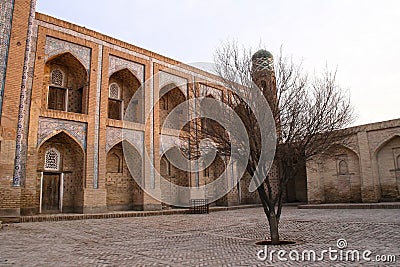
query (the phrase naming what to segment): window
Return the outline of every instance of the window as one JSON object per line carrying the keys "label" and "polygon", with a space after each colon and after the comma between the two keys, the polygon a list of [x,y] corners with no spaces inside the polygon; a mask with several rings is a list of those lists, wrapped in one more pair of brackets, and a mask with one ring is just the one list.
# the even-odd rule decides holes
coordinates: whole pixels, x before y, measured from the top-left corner
{"label": "window", "polygon": [[64,84],[64,75],[61,70],[57,69],[54,69],[51,73],[51,83],[52,85],[61,86],[61,88]]}
{"label": "window", "polygon": [[60,154],[55,148],[51,148],[47,150],[45,154],[44,169],[50,171],[59,171],[60,167]]}
{"label": "window", "polygon": [[341,160],[339,163],[339,175],[344,175],[348,174],[348,166],[346,161],[345,160]]}
{"label": "window", "polygon": [[48,109],[59,110],[66,111],[66,100],[67,92],[66,88],[63,88],[64,84],[64,73],[59,69],[53,69],[51,72],[51,78],[49,90],[48,101]]}
{"label": "window", "polygon": [[66,111],[66,92],[67,90],[63,88],[54,87],[50,87],[49,89],[48,108],[49,109]]}
{"label": "window", "polygon": [[121,91],[119,85],[116,83],[111,83],[109,87],[109,100],[108,113],[108,117],[111,119],[121,120],[122,116],[122,108]]}
{"label": "window", "polygon": [[112,83],[109,88],[109,98],[115,99],[118,100],[120,99],[120,88],[117,83]]}

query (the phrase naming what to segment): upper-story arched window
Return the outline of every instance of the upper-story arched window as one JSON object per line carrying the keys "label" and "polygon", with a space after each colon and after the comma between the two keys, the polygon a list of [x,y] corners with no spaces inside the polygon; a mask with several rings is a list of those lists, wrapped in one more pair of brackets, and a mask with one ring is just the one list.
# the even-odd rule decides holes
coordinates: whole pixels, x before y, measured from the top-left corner
{"label": "upper-story arched window", "polygon": [[46,63],[46,75],[48,75],[48,85],[47,108],[53,110],[57,110],[76,113],[86,113],[87,107],[87,93],[88,85],[87,72],[84,66],[80,62],[80,61],[71,54],[69,52],[62,54],[51,60]]}
{"label": "upper-story arched window", "polygon": [[61,159],[60,154],[58,150],[54,148],[51,148],[47,150],[45,154],[44,165],[44,169],[47,171],[59,171],[60,169],[60,161]]}
{"label": "upper-story arched window", "polygon": [[133,122],[141,122],[141,111],[143,103],[142,100],[142,93],[138,92],[138,90],[141,85],[139,81],[133,73],[129,69],[125,68],[112,74],[109,79],[108,96],[108,118],[116,120],[122,120]]}

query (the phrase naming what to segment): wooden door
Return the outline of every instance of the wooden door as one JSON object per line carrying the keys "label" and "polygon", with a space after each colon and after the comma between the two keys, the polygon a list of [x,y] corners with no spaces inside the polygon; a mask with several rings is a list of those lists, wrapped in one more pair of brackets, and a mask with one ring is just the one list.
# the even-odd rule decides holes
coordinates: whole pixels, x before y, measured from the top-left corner
{"label": "wooden door", "polygon": [[50,87],[49,91],[48,108],[50,109],[61,110],[65,111],[65,100],[66,90],[61,88]]}
{"label": "wooden door", "polygon": [[58,174],[44,174],[43,178],[42,205],[42,211],[45,212],[59,212],[60,196],[60,175]]}

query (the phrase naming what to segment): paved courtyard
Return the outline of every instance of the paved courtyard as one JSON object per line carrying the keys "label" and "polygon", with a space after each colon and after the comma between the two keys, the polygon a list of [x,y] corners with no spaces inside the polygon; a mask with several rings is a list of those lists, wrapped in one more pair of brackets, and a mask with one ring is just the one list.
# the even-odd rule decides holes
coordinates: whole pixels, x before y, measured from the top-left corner
{"label": "paved courtyard", "polygon": [[[104,266],[258,266],[323,266],[357,266],[363,264],[374,266],[400,266],[400,209],[314,210],[300,210],[293,207],[285,207],[280,229],[282,239],[296,241],[295,245],[268,247],[267,255],[272,258],[272,263],[268,258],[264,261],[258,259],[265,257],[264,247],[254,243],[269,238],[267,222],[261,208],[215,212],[205,215],[176,215],[129,218],[11,224],[0,231],[0,266],[86,266],[91,265]],[[397,262],[368,262],[362,258],[355,262],[347,262],[344,255],[340,262],[340,250],[345,256],[348,250],[358,250],[361,258],[365,249],[373,252],[367,258],[376,261],[377,257],[395,255]],[[322,250],[330,250],[337,249],[337,260],[330,261],[328,254],[322,254]],[[307,260],[301,259],[305,249],[304,258],[310,250],[316,251],[316,261],[312,261],[312,253]],[[280,261],[277,254],[271,251],[283,249],[287,252],[281,258],[289,261]],[[338,239],[347,240],[347,247],[339,250],[337,244]],[[299,261],[294,261],[297,255],[294,251],[299,253]]]}

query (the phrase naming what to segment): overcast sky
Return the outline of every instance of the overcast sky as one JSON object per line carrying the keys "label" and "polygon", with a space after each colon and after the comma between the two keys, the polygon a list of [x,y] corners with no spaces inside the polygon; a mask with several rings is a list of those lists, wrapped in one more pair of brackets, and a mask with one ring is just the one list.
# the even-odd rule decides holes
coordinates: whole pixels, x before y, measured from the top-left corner
{"label": "overcast sky", "polygon": [[331,68],[338,68],[338,78],[341,86],[349,90],[358,118],[355,124],[362,124],[400,118],[400,1],[376,0],[275,0],[145,0],[70,0],[66,1],[38,0],[37,11],[86,27],[186,63],[201,62],[212,62],[215,49],[228,39],[236,39],[239,43],[257,49],[260,43],[264,45],[275,55],[279,52],[279,47],[283,45],[284,53],[303,63],[304,67],[311,72],[319,72],[327,65]]}

